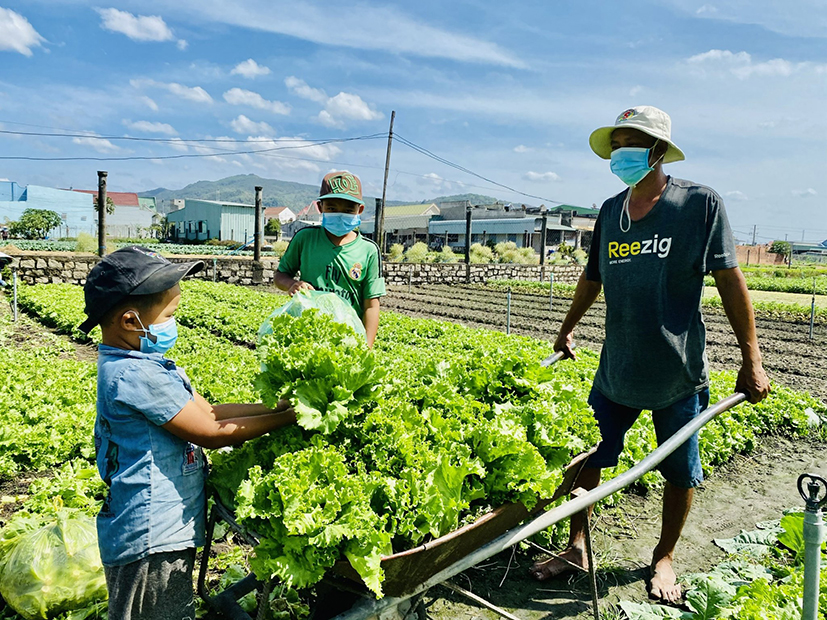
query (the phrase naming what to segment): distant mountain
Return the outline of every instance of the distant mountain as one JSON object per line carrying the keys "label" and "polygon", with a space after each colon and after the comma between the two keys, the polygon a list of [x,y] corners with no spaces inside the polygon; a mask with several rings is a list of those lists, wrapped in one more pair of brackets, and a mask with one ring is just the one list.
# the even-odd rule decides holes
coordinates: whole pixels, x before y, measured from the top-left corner
{"label": "distant mountain", "polygon": [[[172,200],[184,198],[211,200],[220,200],[250,204],[254,202],[255,186],[261,186],[263,190],[263,203],[265,207],[276,206],[287,206],[296,213],[318,197],[319,186],[264,178],[252,174],[232,176],[215,181],[199,181],[178,190],[162,188],[139,192],[139,196],[156,198],[156,203],[160,212],[167,213]],[[473,204],[491,204],[497,200],[493,197],[476,194],[463,194],[452,196],[443,196],[421,202],[425,203],[469,200]],[[367,219],[372,217],[375,209],[375,197],[364,196],[366,207],[362,218]],[[410,201],[394,201],[388,200],[387,205],[402,204],[410,204]]]}

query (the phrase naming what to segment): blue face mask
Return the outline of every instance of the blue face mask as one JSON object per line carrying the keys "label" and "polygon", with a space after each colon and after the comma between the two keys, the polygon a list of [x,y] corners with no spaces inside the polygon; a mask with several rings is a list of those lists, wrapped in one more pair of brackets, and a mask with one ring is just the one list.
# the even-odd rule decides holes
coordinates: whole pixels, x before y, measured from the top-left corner
{"label": "blue face mask", "polygon": [[624,147],[613,150],[611,154],[611,171],[617,176],[627,185],[631,187],[635,186],[654,169],[649,164],[650,148]]}
{"label": "blue face mask", "polygon": [[322,219],[322,226],[331,234],[337,237],[343,237],[360,225],[361,219],[359,214],[339,213],[332,213],[324,212]]}
{"label": "blue face mask", "polygon": [[152,324],[145,328],[139,317],[137,312],[135,312],[136,316],[141,324],[142,329],[145,333],[155,337],[154,341],[147,336],[140,336],[140,351],[144,353],[158,353],[163,354],[170,350],[175,344],[178,334],[177,326],[174,316],[162,323]]}

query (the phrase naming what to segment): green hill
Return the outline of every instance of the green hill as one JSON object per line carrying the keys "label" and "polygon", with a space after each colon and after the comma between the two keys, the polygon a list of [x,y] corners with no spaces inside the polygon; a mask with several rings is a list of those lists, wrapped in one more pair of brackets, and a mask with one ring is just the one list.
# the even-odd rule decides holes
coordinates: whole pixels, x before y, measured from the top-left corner
{"label": "green hill", "polygon": [[[215,181],[199,181],[178,190],[159,188],[139,193],[139,196],[155,197],[159,211],[166,213],[172,200],[184,198],[212,200],[220,200],[250,204],[254,202],[254,186],[263,186],[263,203],[265,207],[276,206],[285,206],[296,212],[302,209],[318,197],[319,186],[264,178],[252,174],[232,176]],[[475,194],[463,194],[454,196],[444,196],[421,201],[425,203],[461,200],[469,200],[474,204],[489,204],[495,202],[496,198]],[[365,196],[366,209],[363,217],[368,218],[373,216],[375,205],[375,197]],[[411,201],[388,200],[387,204],[410,204]]]}

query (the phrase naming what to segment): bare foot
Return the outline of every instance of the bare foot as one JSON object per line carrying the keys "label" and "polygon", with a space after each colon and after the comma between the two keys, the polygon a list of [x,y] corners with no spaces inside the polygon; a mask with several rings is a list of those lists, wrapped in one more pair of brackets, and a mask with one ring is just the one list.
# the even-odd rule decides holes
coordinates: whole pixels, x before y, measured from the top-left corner
{"label": "bare foot", "polygon": [[553,557],[545,561],[535,563],[530,570],[530,573],[536,580],[541,581],[559,576],[577,570],[573,564],[584,569],[588,569],[588,561],[585,552],[581,549],[577,547],[570,547],[560,553],[558,557]]}
{"label": "bare foot", "polygon": [[677,584],[677,577],[673,569],[671,558],[665,557],[652,564],[650,570],[649,597],[665,603],[674,604],[681,600],[683,595],[681,586]]}

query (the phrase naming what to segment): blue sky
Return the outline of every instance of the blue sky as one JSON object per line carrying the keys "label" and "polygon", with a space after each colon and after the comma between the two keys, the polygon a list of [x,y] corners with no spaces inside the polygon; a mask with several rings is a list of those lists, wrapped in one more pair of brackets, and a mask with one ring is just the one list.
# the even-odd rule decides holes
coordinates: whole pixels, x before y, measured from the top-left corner
{"label": "blue sky", "polygon": [[[673,116],[673,140],[687,153],[687,161],[668,165],[667,172],[712,186],[724,197],[737,238],[749,239],[756,224],[758,239],[827,239],[824,203],[827,192],[827,6],[824,1],[716,0],[539,1],[506,3],[480,0],[422,0],[412,3],[251,0],[151,0],[92,3],[75,0],[0,0],[0,130],[75,134],[72,138],[0,134],[0,155],[34,157],[149,157],[138,161],[0,161],[0,178],[52,186],[95,187],[97,169],[107,169],[112,190],[139,191],[158,187],[179,188],[191,182],[245,173],[314,184],[330,169],[347,168],[361,176],[367,194],[379,195],[387,140],[376,139],[320,144],[316,141],[386,133],[391,110],[396,110],[395,131],[406,139],[483,176],[530,195],[577,205],[599,204],[623,187],[587,146],[588,133],[634,104],[658,105]],[[395,142],[387,198],[417,201],[442,194],[474,192],[537,205],[543,201],[496,187]],[[266,153],[163,160],[159,157],[279,148],[300,147]],[[164,139],[170,142],[98,140],[89,135]]]}

